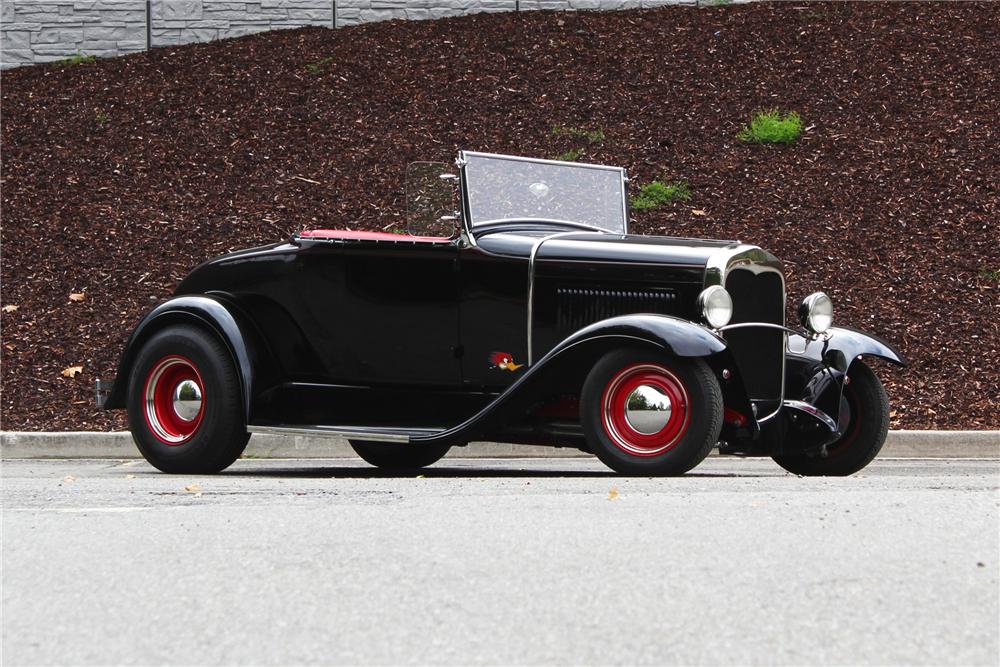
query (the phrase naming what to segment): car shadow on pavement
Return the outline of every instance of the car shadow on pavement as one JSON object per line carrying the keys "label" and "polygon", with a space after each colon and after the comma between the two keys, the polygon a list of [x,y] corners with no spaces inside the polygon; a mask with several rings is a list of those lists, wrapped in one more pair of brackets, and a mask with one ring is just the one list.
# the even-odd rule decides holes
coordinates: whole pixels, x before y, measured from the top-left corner
{"label": "car shadow on pavement", "polygon": [[[255,468],[249,469],[230,468],[218,475],[222,477],[314,478],[363,479],[450,478],[629,478],[609,470],[558,470],[548,469],[448,467],[402,470],[382,470],[374,468],[332,466],[328,467],[310,467]],[[749,471],[745,474],[733,473],[701,473],[693,471],[680,476],[686,478],[723,478],[781,476],[781,473],[769,474]]]}

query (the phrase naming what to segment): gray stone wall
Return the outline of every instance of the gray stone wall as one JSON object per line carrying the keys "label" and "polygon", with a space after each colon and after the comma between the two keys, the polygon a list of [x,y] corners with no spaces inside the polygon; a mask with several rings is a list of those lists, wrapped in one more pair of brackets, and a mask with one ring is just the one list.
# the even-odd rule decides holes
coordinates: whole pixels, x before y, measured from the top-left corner
{"label": "gray stone wall", "polygon": [[0,62],[5,67],[29,63],[51,62],[79,54],[102,56],[110,56],[144,50],[146,46],[146,0],[0,0]]}
{"label": "gray stone wall", "polygon": [[236,37],[268,30],[312,25],[335,27],[392,19],[431,19],[479,12],[524,11],[544,9],[570,10],[617,9],[675,4],[696,4],[699,0],[251,0],[0,0],[0,68],[55,61],[78,55],[113,56],[158,47]]}
{"label": "gray stone wall", "polygon": [[150,39],[152,47],[225,39],[273,29],[298,27],[310,25],[334,27],[334,0],[258,0],[254,2],[243,2],[231,0],[152,0],[150,4]]}

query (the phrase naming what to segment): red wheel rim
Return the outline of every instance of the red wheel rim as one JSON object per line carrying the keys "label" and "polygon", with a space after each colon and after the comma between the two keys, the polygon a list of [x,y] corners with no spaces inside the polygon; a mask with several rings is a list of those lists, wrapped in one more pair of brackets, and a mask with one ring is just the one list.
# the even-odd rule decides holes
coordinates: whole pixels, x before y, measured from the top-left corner
{"label": "red wheel rim", "polygon": [[183,444],[192,438],[200,426],[205,410],[203,382],[195,364],[185,357],[174,355],[160,359],[147,374],[144,390],[145,407],[144,412],[147,425],[155,437],[167,445],[176,446]]}
{"label": "red wheel rim", "polygon": [[[606,433],[619,448],[629,454],[639,456],[656,456],[672,449],[686,433],[690,422],[690,401],[684,384],[669,369],[653,364],[637,364],[623,369],[610,380],[602,396],[602,421]],[[637,412],[630,408],[630,399],[634,403],[636,392],[654,395],[660,398],[659,408],[650,412],[655,417],[653,427],[641,428],[634,423]]]}

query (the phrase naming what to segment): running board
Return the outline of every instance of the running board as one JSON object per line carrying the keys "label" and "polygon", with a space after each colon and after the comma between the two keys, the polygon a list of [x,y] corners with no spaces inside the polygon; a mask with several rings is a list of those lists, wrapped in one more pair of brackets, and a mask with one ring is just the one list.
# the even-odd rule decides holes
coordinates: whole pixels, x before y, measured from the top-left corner
{"label": "running board", "polygon": [[413,438],[433,436],[444,429],[424,428],[388,427],[336,426],[306,425],[298,426],[269,426],[247,425],[247,432],[253,434],[280,435],[298,435],[386,442],[408,443]]}

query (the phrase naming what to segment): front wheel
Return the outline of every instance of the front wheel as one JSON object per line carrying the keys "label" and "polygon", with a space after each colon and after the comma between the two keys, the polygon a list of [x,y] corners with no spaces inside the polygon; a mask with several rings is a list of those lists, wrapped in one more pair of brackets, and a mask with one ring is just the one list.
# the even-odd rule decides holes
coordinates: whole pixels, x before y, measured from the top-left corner
{"label": "front wheel", "polygon": [[843,436],[827,446],[826,456],[802,454],[783,454],[772,457],[784,469],[795,474],[805,476],[847,476],[859,471],[868,465],[880,451],[887,437],[889,421],[889,404],[884,388],[876,375],[865,363],[858,361],[850,367],[842,400],[842,413],[848,414],[848,424]]}
{"label": "front wheel", "polygon": [[717,443],[722,423],[723,403],[720,385],[706,363],[699,359],[687,359],[634,350],[621,350],[608,353],[593,368],[586,379],[581,395],[581,419],[586,439],[591,449],[604,463],[617,472],[634,475],[674,475],[683,474],[700,463]]}
{"label": "front wheel", "polygon": [[429,466],[440,460],[450,449],[449,445],[424,444],[412,443],[389,443],[354,440],[349,440],[350,444],[359,457],[368,463],[379,468],[393,470],[417,469]]}
{"label": "front wheel", "polygon": [[241,390],[238,375],[228,351],[214,336],[199,328],[182,325],[168,327],[154,334],[141,348],[129,377],[127,396],[127,407],[130,430],[137,447],[149,463],[163,472],[208,474],[218,472],[233,463],[242,453],[248,441],[241,401]]}

